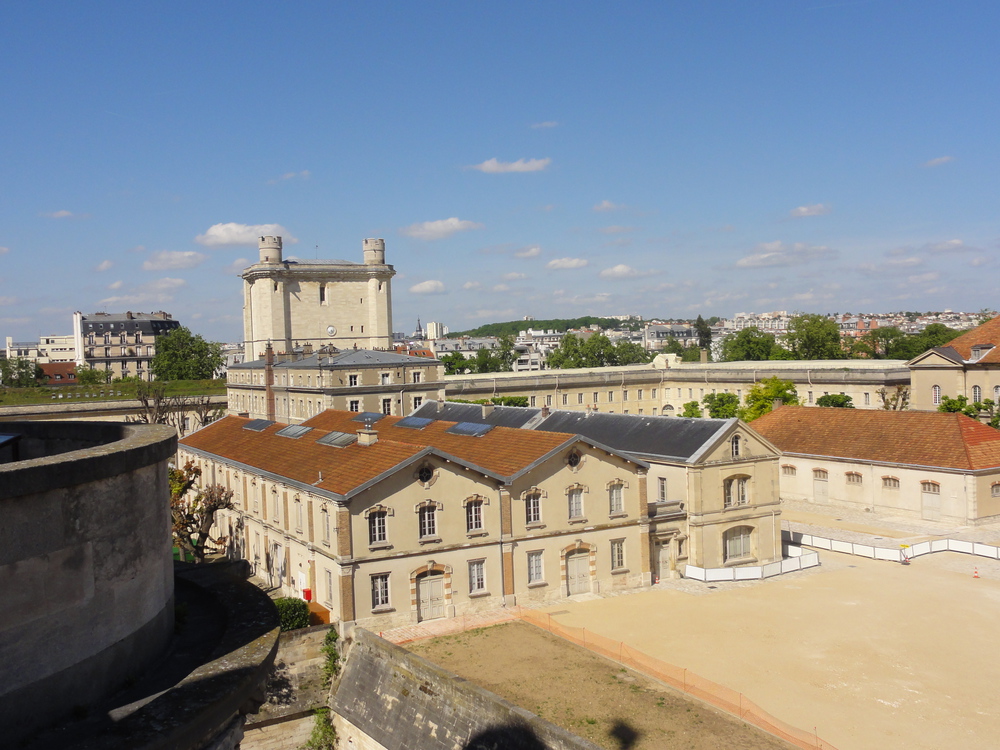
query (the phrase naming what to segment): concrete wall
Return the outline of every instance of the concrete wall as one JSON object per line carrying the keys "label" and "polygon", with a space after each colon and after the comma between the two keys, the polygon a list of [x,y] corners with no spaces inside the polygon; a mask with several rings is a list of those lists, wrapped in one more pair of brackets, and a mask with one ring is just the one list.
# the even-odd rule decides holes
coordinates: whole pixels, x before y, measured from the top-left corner
{"label": "concrete wall", "polygon": [[596,746],[473,684],[461,679],[429,662],[362,629],[354,629],[343,673],[332,700],[333,722],[338,734],[340,747],[355,750],[399,750],[417,748],[424,750],[476,750],[495,747],[535,747],[527,742],[512,745],[471,741],[479,734],[492,730],[534,736],[542,746],[551,750],[597,750]]}
{"label": "concrete wall", "polygon": [[[161,650],[173,631],[173,584],[166,460],[175,452],[176,438],[173,429],[165,426],[5,422],[3,432],[23,434],[34,458],[0,465],[0,634],[0,725],[18,736],[104,696],[141,671]],[[84,443],[90,431],[92,446],[61,453],[66,446]],[[52,445],[51,455],[38,456],[48,442]]]}

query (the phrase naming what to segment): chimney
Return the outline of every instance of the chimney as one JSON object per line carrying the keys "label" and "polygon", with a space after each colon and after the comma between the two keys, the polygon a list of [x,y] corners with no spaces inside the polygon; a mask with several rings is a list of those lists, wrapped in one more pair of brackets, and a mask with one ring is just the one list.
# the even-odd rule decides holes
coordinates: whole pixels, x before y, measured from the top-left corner
{"label": "chimney", "polygon": [[783,402],[781,399],[775,399],[772,403],[772,410],[776,410],[785,404]]}
{"label": "chimney", "polygon": [[548,417],[550,413],[550,410],[548,406],[543,405],[541,408],[541,415],[543,419]]}
{"label": "chimney", "polygon": [[483,403],[482,406],[482,418],[485,419],[492,413],[495,407],[492,403]]}
{"label": "chimney", "polygon": [[700,363],[708,363],[708,351],[705,347],[700,350]]}
{"label": "chimney", "polygon": [[276,421],[276,400],[273,388],[274,382],[274,353],[269,340],[264,354],[265,368],[265,397],[266,419],[272,421]]}
{"label": "chimney", "polygon": [[358,445],[365,446],[370,446],[375,444],[378,440],[378,435],[377,430],[373,429],[371,424],[366,423],[365,427],[358,431]]}
{"label": "chimney", "polygon": [[303,358],[312,356],[313,352],[313,347],[312,343],[305,343],[302,347],[302,354]]}

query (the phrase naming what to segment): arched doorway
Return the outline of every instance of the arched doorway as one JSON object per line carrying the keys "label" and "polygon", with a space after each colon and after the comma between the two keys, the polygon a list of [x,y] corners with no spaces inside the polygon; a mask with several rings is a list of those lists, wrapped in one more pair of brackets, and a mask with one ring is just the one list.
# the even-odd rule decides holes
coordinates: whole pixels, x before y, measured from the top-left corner
{"label": "arched doorway", "polygon": [[445,601],[444,590],[445,576],[443,571],[432,570],[419,574],[416,579],[417,597],[417,620],[421,621],[445,617]]}

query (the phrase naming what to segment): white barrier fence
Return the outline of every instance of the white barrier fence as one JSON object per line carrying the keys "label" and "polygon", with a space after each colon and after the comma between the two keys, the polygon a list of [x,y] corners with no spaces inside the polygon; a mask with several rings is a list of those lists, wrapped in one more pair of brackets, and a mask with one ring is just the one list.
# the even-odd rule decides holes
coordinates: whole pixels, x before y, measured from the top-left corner
{"label": "white barrier fence", "polygon": [[706,582],[756,580],[763,579],[819,565],[819,558],[817,553],[804,551],[800,548],[790,545],[783,545],[784,559],[763,565],[726,568],[703,568],[691,565],[686,565],[683,573],[684,577]]}
{"label": "white barrier fence", "polygon": [[905,548],[885,548],[848,542],[797,532],[782,530],[782,542],[789,545],[801,545],[875,559],[901,562],[904,554],[911,559],[923,555],[945,551],[959,552],[992,559],[1000,559],[1000,547],[974,542],[950,539],[940,539],[918,543]]}

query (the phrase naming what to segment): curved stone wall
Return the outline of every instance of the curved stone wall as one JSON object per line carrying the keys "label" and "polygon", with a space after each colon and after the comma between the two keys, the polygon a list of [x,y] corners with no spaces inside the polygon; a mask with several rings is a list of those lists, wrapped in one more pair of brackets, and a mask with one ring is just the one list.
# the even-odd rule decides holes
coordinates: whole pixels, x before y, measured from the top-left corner
{"label": "curved stone wall", "polygon": [[0,725],[14,730],[15,736],[5,733],[4,741],[13,741],[39,727],[70,714],[84,712],[88,706],[135,678],[163,649],[173,631],[173,578],[167,462],[177,449],[174,428],[156,425],[62,422],[4,422],[0,433],[19,435],[19,461],[0,463],[0,704]]}

